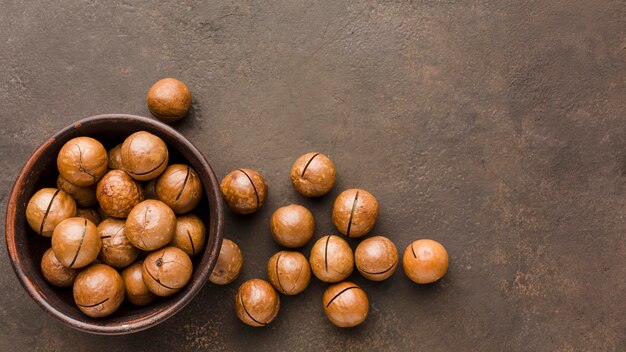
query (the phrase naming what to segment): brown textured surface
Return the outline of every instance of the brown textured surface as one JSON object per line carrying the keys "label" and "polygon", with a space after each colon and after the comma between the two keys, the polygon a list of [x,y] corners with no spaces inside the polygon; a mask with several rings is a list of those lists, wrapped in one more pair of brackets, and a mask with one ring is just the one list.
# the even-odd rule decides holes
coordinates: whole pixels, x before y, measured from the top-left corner
{"label": "brown textured surface", "polygon": [[[148,115],[145,98],[149,86],[162,77],[173,76],[185,81],[194,95],[193,114],[174,126],[199,147],[220,176],[242,165],[260,170],[271,188],[266,203],[258,213],[243,217],[227,213],[227,235],[237,241],[246,257],[242,276],[230,286],[207,285],[181,313],[153,329],[132,336],[100,337],[74,331],[44,314],[21,288],[9,264],[3,240],[0,251],[0,351],[37,349],[111,351],[150,350],[167,346],[183,350],[242,350],[253,345],[256,351],[378,349],[402,351],[410,347],[430,351],[624,351],[626,221],[626,86],[626,10],[622,0],[471,1],[288,2],[178,1],[92,1],[80,2],[4,2],[0,7],[0,103],[3,111],[0,129],[2,215],[11,185],[29,154],[56,130],[84,116],[111,111]],[[315,279],[302,295],[282,299],[279,317],[266,329],[251,329],[239,322],[232,309],[236,288],[246,279],[263,276],[267,259],[279,248],[268,233],[268,219],[277,207],[298,202],[312,209],[318,226],[316,237],[334,231],[329,214],[334,197],[344,188],[366,188],[380,200],[380,214],[372,235],[389,236],[401,251],[417,237],[430,237],[443,243],[450,253],[450,270],[441,283],[422,288],[411,283],[400,270],[384,283],[369,283],[354,272],[350,279],[366,290],[372,308],[364,324],[352,330],[337,330],[326,321],[320,302],[326,286]],[[314,149],[330,155],[337,167],[337,185],[322,199],[304,199],[292,189],[288,172],[296,157]]]}

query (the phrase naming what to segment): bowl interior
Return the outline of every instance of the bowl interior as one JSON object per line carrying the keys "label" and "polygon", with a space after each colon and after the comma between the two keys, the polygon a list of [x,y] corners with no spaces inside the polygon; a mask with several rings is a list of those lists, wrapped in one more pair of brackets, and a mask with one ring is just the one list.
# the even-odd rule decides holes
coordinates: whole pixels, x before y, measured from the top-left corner
{"label": "bowl interior", "polygon": [[[16,273],[29,293],[44,309],[70,326],[90,332],[105,334],[119,334],[142,330],[154,325],[167,318],[186,305],[205,283],[216,261],[222,238],[222,211],[218,185],[214,173],[200,152],[183,137],[168,126],[150,119],[127,115],[101,115],[82,120],[60,131],[34,153],[19,176],[11,196],[7,218],[7,244]],[[182,163],[191,165],[197,172],[203,183],[205,194],[194,212],[203,220],[207,230],[207,237],[205,250],[193,259],[194,269],[191,281],[181,291],[170,297],[160,298],[154,303],[145,307],[135,307],[126,302],[111,316],[97,319],[86,316],[74,304],[71,287],[64,289],[52,286],[44,278],[40,269],[40,264],[43,253],[50,247],[50,239],[36,234],[27,224],[25,214],[27,204],[31,196],[39,189],[45,187],[56,187],[56,179],[58,172],[56,166],[56,156],[63,144],[74,137],[85,136],[96,138],[108,149],[123,141],[128,135],[141,130],[148,131],[162,138],[168,146],[170,155],[170,163]]]}

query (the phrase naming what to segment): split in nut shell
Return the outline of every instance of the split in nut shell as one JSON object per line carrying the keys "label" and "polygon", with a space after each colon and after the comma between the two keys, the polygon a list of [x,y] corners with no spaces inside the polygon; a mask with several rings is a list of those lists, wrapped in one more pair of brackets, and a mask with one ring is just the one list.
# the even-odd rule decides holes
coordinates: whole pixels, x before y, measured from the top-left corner
{"label": "split in nut shell", "polygon": [[[114,314],[124,300],[136,306],[145,306],[184,289],[191,279],[194,267],[191,258],[201,255],[206,245],[206,228],[203,219],[193,212],[204,195],[203,185],[197,173],[189,164],[169,164],[169,149],[160,137],[145,131],[139,131],[129,135],[122,143],[110,147],[108,152],[100,141],[90,137],[73,138],[63,145],[57,157],[57,169],[56,188],[44,188],[36,191],[31,197],[26,208],[26,219],[30,228],[38,236],[51,237],[51,246],[41,258],[41,271],[46,281],[59,289],[72,288],[74,301],[79,310],[90,317],[99,318]],[[233,254],[238,265],[227,265],[228,273],[224,283],[234,280],[241,270],[242,257],[238,248],[238,257]],[[221,248],[227,253],[230,247],[226,245]]]}

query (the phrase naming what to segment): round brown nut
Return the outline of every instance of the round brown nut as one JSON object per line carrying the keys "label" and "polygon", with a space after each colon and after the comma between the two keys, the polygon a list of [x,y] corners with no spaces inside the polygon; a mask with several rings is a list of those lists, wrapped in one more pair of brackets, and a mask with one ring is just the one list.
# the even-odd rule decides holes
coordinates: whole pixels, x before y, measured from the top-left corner
{"label": "round brown nut", "polygon": [[151,293],[143,280],[142,273],[142,263],[137,262],[124,269],[121,274],[124,283],[125,293],[125,298],[132,304],[138,306],[145,306],[156,300],[157,296]]}
{"label": "round brown nut", "polygon": [[65,192],[71,196],[74,200],[78,206],[85,207],[90,207],[94,206],[97,202],[96,193],[96,185],[86,186],[77,186],[69,182],[59,175],[57,179],[57,188]]}
{"label": "round brown nut", "polygon": [[339,327],[353,327],[362,323],[367,317],[369,310],[369,302],[365,291],[355,284],[351,282],[346,281],[331,286],[326,290],[323,296],[323,304],[325,313],[329,320],[335,325]]}
{"label": "round brown nut", "polygon": [[124,284],[121,276],[115,269],[103,264],[94,264],[79,273],[74,283],[73,290],[74,301],[82,312],[87,315],[94,318],[98,318],[107,316],[115,312],[120,306],[124,299]]}
{"label": "round brown nut", "polygon": [[169,296],[177,292],[181,289],[188,283],[192,276],[193,266],[191,260],[188,255],[178,248],[174,247],[166,247],[157,251],[151,253],[145,258],[142,269],[142,276],[145,283],[149,290],[154,294],[162,297]]}
{"label": "round brown nut", "polygon": [[280,300],[278,295],[272,286],[266,281],[259,279],[253,279],[243,283],[238,290],[235,299],[235,310],[239,319],[246,324],[255,327],[260,327],[265,326],[274,320],[278,313],[280,306]]}
{"label": "round brown nut", "polygon": [[231,172],[225,176],[220,185],[223,196],[232,211],[242,214],[249,214],[258,210],[264,203],[268,190],[267,184],[262,176],[254,170],[248,169],[239,169]]}
{"label": "round brown nut", "polygon": [[81,268],[86,266],[91,263],[96,259],[101,248],[101,241],[95,224],[85,218],[73,217],[63,221],[54,229],[51,242],[53,251],[56,257],[65,267],[72,268]]}
{"label": "round brown nut", "polygon": [[331,190],[336,180],[336,170],[335,166],[330,158],[323,154],[314,152],[305,154],[298,158],[292,166],[290,175],[291,181],[296,190],[302,195],[308,197],[318,197],[325,194]]}
{"label": "round brown nut", "polygon": [[197,205],[202,197],[203,191],[202,182],[194,169],[187,165],[179,164],[172,164],[166,168],[156,181],[155,190],[157,197],[171,208],[175,213],[180,214],[188,212],[194,209]]}
{"label": "round brown nut", "polygon": [[290,248],[298,248],[307,244],[313,236],[315,228],[315,222],[312,213],[306,208],[300,205],[294,204],[282,207],[276,210],[273,214],[270,221],[270,231],[275,241],[282,246]]}
{"label": "round brown nut", "polygon": [[100,224],[101,220],[101,216],[100,215],[97,211],[92,208],[77,208],[75,216],[85,218],[89,220],[95,224],[96,226]]}
{"label": "round brown nut", "polygon": [[129,214],[125,226],[125,234],[133,245],[141,250],[150,251],[158,249],[170,243],[174,237],[176,226],[176,217],[173,211],[163,202],[156,200],[145,200],[134,207]]}
{"label": "round brown nut", "polygon": [[121,150],[122,144],[119,144],[109,150],[108,155],[108,168],[111,170],[123,170],[123,167],[121,155]]}
{"label": "round brown nut", "polygon": [[140,250],[132,245],[124,233],[125,221],[120,219],[108,218],[97,226],[98,233],[101,239],[102,247],[98,257],[103,263],[118,269],[123,268],[133,263],[139,256]]}
{"label": "round brown nut", "polygon": [[48,237],[52,236],[53,230],[58,224],[64,220],[74,216],[76,212],[76,205],[73,199],[66,193],[60,190],[53,188],[43,188],[35,193],[30,199],[26,209],[26,218],[29,225],[35,232],[43,236]]}
{"label": "round brown nut", "polygon": [[393,275],[397,269],[398,259],[398,253],[396,247],[392,241],[385,237],[380,236],[376,236],[363,240],[357,247],[355,251],[355,263],[357,268],[361,275],[370,280],[375,281],[381,281],[386,279]]}
{"label": "round brown nut", "polygon": [[319,239],[312,247],[309,259],[310,265],[314,275],[322,281],[332,283],[341,281],[349,277],[353,270],[354,264],[354,259],[352,250],[347,242],[340,237],[335,235],[328,235]]}
{"label": "round brown nut", "polygon": [[191,257],[193,257],[203,250],[206,230],[203,222],[197,215],[189,214],[177,218],[175,234],[173,240],[169,245],[182,249],[185,253]]}
{"label": "round brown nut", "polygon": [[301,253],[292,251],[280,251],[272,256],[268,262],[267,267],[267,277],[276,290],[287,295],[295,295],[304,291],[309,284],[311,275],[309,264],[306,258]]}
{"label": "round brown nut", "polygon": [[96,184],[105,174],[108,166],[108,158],[106,150],[102,144],[93,138],[87,137],[77,137],[64,144],[57,157],[57,167],[60,174],[67,181],[77,186],[88,186]]}
{"label": "round brown nut", "polygon": [[80,270],[67,268],[61,264],[55,256],[51,248],[50,248],[43,255],[41,263],[41,268],[44,278],[51,284],[58,287],[71,287]]}
{"label": "round brown nut", "polygon": [[163,140],[157,136],[148,132],[143,131],[139,131],[126,138],[121,148],[121,157],[124,170],[133,178],[140,181],[147,181],[156,178],[166,169],[169,158],[169,155],[167,147]]}
{"label": "round brown nut", "polygon": [[410,244],[406,249],[403,256],[403,265],[406,275],[414,282],[420,284],[426,284],[435,282],[444,276],[447,271],[449,260],[447,251],[441,244],[433,240],[427,239],[420,239]]}
{"label": "round brown nut", "polygon": [[240,275],[243,264],[243,257],[240,249],[235,242],[225,238],[224,237],[217,262],[209,278],[210,282],[219,285],[226,285],[231,283]]}
{"label": "round brown nut", "polygon": [[150,89],[146,98],[148,107],[150,111],[154,116],[163,121],[169,123],[174,122],[184,117],[189,110],[192,102],[192,96],[187,86],[179,80],[172,78],[164,78],[155,83]]}
{"label": "round brown nut", "polygon": [[111,170],[98,182],[96,194],[100,206],[105,213],[113,217],[120,218],[126,218],[134,206],[143,200],[143,193],[140,185],[125,172],[121,170]]}
{"label": "round brown nut", "polygon": [[340,194],[335,200],[332,213],[333,221],[339,232],[352,238],[360,237],[371,231],[374,226],[378,212],[378,203],[375,197],[367,191],[360,189],[348,189]]}

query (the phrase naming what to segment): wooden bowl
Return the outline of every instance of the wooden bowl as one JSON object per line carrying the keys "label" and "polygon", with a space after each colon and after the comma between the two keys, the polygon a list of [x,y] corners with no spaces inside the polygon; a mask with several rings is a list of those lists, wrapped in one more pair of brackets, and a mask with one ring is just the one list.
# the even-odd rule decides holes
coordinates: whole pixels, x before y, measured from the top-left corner
{"label": "wooden bowl", "polygon": [[[13,268],[22,285],[32,298],[47,312],[64,323],[76,329],[92,333],[112,335],[132,333],[149,328],[171,317],[189,303],[205,284],[216,262],[223,237],[223,205],[218,181],[211,167],[199,150],[184,137],[169,126],[155,120],[143,117],[119,114],[110,114],[89,117],[64,128],[52,136],[32,154],[19,174],[11,192],[7,208],[5,233],[7,246]],[[31,196],[39,189],[45,187],[56,187],[57,168],[56,159],[60,148],[70,139],[80,136],[91,136],[102,142],[108,149],[121,142],[130,134],[142,130],[150,132],[165,140],[170,152],[170,163],[188,163],[196,170],[203,184],[206,195],[194,211],[202,218],[207,228],[207,240],[204,252],[193,258],[194,270],[191,280],[183,289],[171,297],[160,298],[152,304],[142,308],[133,306],[126,302],[111,316],[97,319],[91,318],[81,313],[74,303],[71,288],[63,289],[51,286],[44,278],[40,269],[41,258],[46,249],[50,247],[50,239],[36,234],[28,225],[25,216],[26,206]]]}

